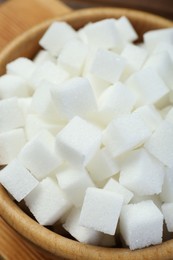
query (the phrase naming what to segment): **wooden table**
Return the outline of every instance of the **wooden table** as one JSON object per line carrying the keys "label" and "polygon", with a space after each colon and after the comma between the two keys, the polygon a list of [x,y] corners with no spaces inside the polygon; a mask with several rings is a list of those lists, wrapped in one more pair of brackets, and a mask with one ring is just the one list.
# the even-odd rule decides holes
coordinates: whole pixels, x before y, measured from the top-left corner
{"label": "wooden table", "polygon": [[[60,5],[56,9],[56,0],[14,0],[8,1],[0,0],[0,3],[5,2],[0,5],[0,50],[10,41],[18,34],[26,30],[35,24],[47,19],[66,13],[70,12],[70,9]],[[0,259],[13,260],[47,260],[60,259],[48,254],[47,252],[44,252],[32,245],[27,241],[20,235],[15,231],[0,217]],[[173,20],[173,0],[147,0],[143,1],[135,0],[124,1],[116,0],[91,0],[86,1],[74,0],[70,1],[68,0],[64,0],[64,2],[74,9],[82,8],[101,5],[135,8],[142,10],[149,11],[159,14]],[[20,20],[22,20],[23,11],[24,9],[24,13],[28,13],[25,18],[25,23],[21,23]],[[39,7],[40,12],[37,12]]]}

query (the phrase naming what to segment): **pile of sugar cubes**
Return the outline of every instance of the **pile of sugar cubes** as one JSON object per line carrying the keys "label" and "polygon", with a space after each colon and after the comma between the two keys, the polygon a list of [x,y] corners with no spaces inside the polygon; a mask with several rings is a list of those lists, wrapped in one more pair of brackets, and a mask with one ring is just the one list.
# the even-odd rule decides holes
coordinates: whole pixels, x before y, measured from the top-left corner
{"label": "pile of sugar cubes", "polygon": [[143,43],[137,44],[132,43],[138,38],[137,34],[129,21],[125,16],[118,19],[106,19],[88,24],[77,31],[65,22],[53,22],[41,39],[39,43],[42,48],[32,61],[22,56],[6,65],[6,74],[0,77],[0,164],[5,166],[0,172],[0,182],[14,198],[18,202],[23,200],[37,221],[42,225],[49,226],[60,222],[63,227],[72,237],[81,242],[100,246],[115,247],[117,236],[132,250],[138,249],[161,243],[163,235],[163,223],[165,223],[168,232],[173,232],[173,28],[162,29],[146,32],[143,37]]}

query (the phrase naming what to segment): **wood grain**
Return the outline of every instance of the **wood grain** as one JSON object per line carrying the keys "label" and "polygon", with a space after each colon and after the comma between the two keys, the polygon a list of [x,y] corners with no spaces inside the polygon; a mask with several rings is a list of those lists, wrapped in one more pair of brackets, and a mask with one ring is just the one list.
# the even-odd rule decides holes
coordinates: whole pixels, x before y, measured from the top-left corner
{"label": "wood grain", "polygon": [[12,40],[17,36],[23,32],[27,30],[33,26],[45,20],[68,13],[72,10],[57,0],[48,0],[50,1],[44,0],[10,0],[0,5],[0,10],[0,50],[8,44]]}
{"label": "wood grain", "polygon": [[[16,0],[10,0],[0,5],[0,50],[4,48],[7,44],[17,36],[28,29],[37,24],[45,20],[68,13],[72,10],[66,6],[59,1],[55,0]],[[41,249],[37,248],[19,234],[13,229],[0,217],[0,259],[11,260],[48,260],[63,259],[59,257],[56,257]]]}
{"label": "wood grain", "polygon": [[57,257],[54,256],[50,254],[42,249],[37,248],[18,233],[13,229],[0,217],[0,259],[11,260],[55,260],[60,259],[58,260],[63,260],[63,258]]}

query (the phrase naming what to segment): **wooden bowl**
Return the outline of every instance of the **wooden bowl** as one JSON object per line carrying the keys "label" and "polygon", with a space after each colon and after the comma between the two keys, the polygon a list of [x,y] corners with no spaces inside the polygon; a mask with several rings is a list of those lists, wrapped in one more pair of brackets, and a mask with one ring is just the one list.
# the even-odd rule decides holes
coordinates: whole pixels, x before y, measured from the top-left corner
{"label": "wooden bowl", "polygon": [[[0,186],[0,212],[2,217],[16,230],[31,242],[53,254],[68,259],[76,259],[80,260],[89,259],[115,259],[124,260],[155,259],[160,260],[173,259],[173,240],[166,241],[159,245],[149,247],[144,249],[132,251],[126,248],[107,248],[88,245],[80,243],[62,236],[40,225],[23,211],[11,198],[2,186]],[[64,16],[57,20],[63,20],[71,24],[76,29],[78,29],[89,22],[112,17],[117,18],[123,15],[127,16],[130,20],[135,28],[141,39],[144,32],[154,29],[169,27],[173,26],[172,22],[161,17],[138,11],[125,9],[111,8],[99,8],[95,9],[86,9],[74,12]],[[6,47],[0,55],[0,75],[4,73],[6,64],[17,57],[24,56],[31,58],[34,56],[39,49],[38,41],[53,20],[49,20],[33,28],[14,40],[10,45]]]}

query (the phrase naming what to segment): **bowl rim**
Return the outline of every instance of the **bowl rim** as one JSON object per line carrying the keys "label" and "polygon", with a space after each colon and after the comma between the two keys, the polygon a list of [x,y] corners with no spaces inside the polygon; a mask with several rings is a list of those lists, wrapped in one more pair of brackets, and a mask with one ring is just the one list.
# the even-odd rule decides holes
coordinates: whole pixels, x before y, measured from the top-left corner
{"label": "bowl rim", "polygon": [[[64,237],[54,232],[39,224],[20,209],[5,189],[0,184],[0,214],[3,219],[24,237],[36,245],[49,252],[57,256],[65,257],[69,259],[127,259],[131,260],[140,259],[168,259],[167,256],[173,256],[173,239],[166,241],[161,244],[133,251],[127,248],[108,248],[84,244]],[[0,63],[4,63],[8,55],[13,52],[13,49],[20,45],[21,41],[25,42],[27,38],[27,42],[31,35],[37,35],[38,32],[44,30],[55,20],[64,21],[70,21],[70,19],[79,19],[79,17],[86,18],[92,15],[99,17],[100,14],[107,16],[119,17],[125,15],[130,18],[131,17],[141,21],[145,18],[148,23],[153,22],[153,19],[165,27],[173,27],[173,22],[157,15],[141,11],[126,8],[104,7],[96,8],[89,8],[75,11],[71,13],[62,16],[47,20],[39,24],[28,30],[16,38],[4,48],[0,54]],[[146,258],[148,254],[151,257]]]}

